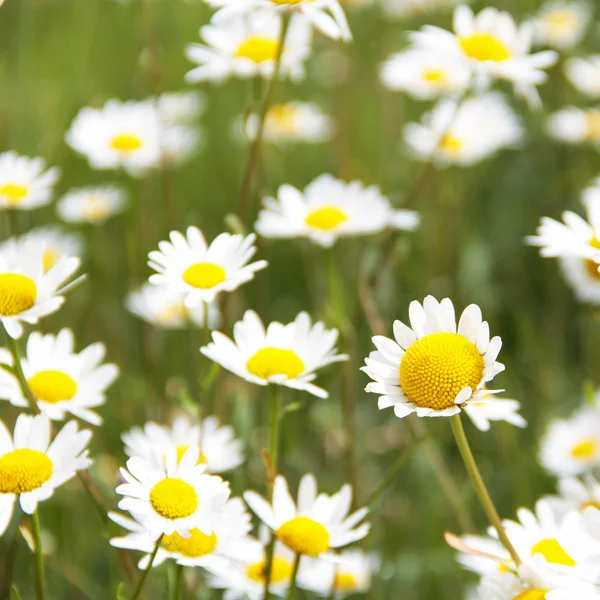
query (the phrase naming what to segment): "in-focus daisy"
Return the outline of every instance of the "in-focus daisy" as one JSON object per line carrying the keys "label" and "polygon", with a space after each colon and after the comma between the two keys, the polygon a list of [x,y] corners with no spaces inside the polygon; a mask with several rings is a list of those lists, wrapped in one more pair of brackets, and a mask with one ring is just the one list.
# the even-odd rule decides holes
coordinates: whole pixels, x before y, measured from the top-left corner
{"label": "in-focus daisy", "polygon": [[186,236],[174,230],[170,234],[170,242],[166,241],[159,242],[159,251],[150,251],[148,265],[158,272],[150,276],[149,282],[164,287],[173,293],[185,295],[184,303],[189,309],[198,306],[201,302],[210,303],[214,301],[218,293],[224,291],[230,292],[254,278],[254,272],[267,267],[267,261],[262,260],[247,264],[257,250],[254,244],[256,236],[252,234],[248,235],[221,233],[209,246],[201,231],[196,227],[190,226],[186,232]]}
{"label": "in-focus daisy", "polygon": [[572,48],[581,40],[591,20],[591,8],[587,1],[577,1],[560,0],[550,2],[543,6],[533,22],[535,41],[540,44],[560,49]]}
{"label": "in-focus daisy", "polygon": [[352,487],[346,483],[336,494],[330,496],[323,493],[317,495],[317,483],[313,474],[305,474],[301,479],[298,490],[298,501],[296,505],[290,494],[287,482],[280,474],[275,480],[271,504],[253,491],[244,492],[244,498],[252,510],[264,524],[272,530],[277,538],[295,553],[315,557],[334,549],[343,547],[364,538],[368,533],[371,526],[367,523],[360,524],[368,512],[368,508],[362,508],[349,515],[352,498]]}
{"label": "in-focus daisy", "polygon": [[102,109],[88,107],[82,108],[75,118],[65,136],[67,144],[76,151],[86,157],[92,168],[102,170],[124,168],[130,175],[139,176],[149,169],[159,166],[161,159],[161,133],[162,125],[154,101],[130,101],[123,103],[117,100],[108,100]]}
{"label": "in-focus daisy", "polygon": [[576,89],[592,98],[600,98],[600,55],[590,55],[583,57],[576,57],[568,59],[565,63],[565,72],[567,77]]}
{"label": "in-focus daisy", "polygon": [[182,415],[175,419],[171,427],[152,422],[146,423],[143,429],[136,427],[122,435],[126,454],[131,457],[137,456],[156,466],[163,465],[170,446],[175,448],[180,459],[190,446],[198,447],[200,451],[198,461],[206,466],[207,473],[221,473],[234,469],[244,461],[242,442],[235,437],[235,433],[232,427],[227,425],[221,426],[216,417],[210,416],[201,421]]}
{"label": "in-focus daisy", "polygon": [[269,238],[284,238],[307,237],[317,244],[326,247],[332,246],[338,237],[374,234],[388,228],[407,230],[413,230],[418,226],[419,220],[418,214],[413,211],[393,209],[388,198],[383,195],[377,186],[366,187],[359,180],[347,183],[330,175],[321,175],[304,189],[304,193],[289,185],[284,185],[279,188],[277,198],[266,197],[264,201],[265,208],[261,210],[255,228],[261,236]]}
{"label": "in-focus daisy", "polygon": [[[447,298],[439,302],[429,295],[422,305],[416,301],[411,302],[409,309],[411,328],[400,321],[394,321],[394,341],[381,335],[372,338],[377,350],[370,354],[362,370],[374,381],[366,386],[366,391],[379,394],[379,410],[394,407],[395,416],[402,418],[412,413],[422,417],[447,417],[457,414],[470,403],[472,409],[467,413],[471,417],[478,408],[476,403],[483,398],[487,401],[481,409],[487,415],[493,403],[506,402],[499,399],[493,400],[490,396],[498,391],[486,389],[485,385],[504,369],[504,365],[496,361],[502,343],[499,337],[490,338],[488,323],[482,320],[481,309],[473,303],[463,311],[457,327],[454,308],[451,300]],[[498,417],[505,413],[499,408]],[[476,426],[481,422],[476,418],[474,422]]]}
{"label": "in-focus daisy", "polygon": [[185,307],[185,294],[175,293],[168,289],[145,282],[139,289],[132,292],[126,297],[126,305],[128,310],[145,321],[159,328],[172,329],[181,329],[193,325],[203,329],[206,316],[208,316],[208,329],[219,328],[221,321],[221,316],[218,304],[214,302],[209,304],[202,303],[192,308]]}
{"label": "in-focus daisy", "polygon": [[260,385],[276,384],[299,390],[303,390],[322,398],[328,398],[328,392],[312,383],[316,377],[316,370],[332,363],[347,360],[347,355],[338,354],[335,346],[338,336],[338,329],[327,330],[322,322],[318,322],[313,325],[308,314],[304,312],[300,313],[293,322],[286,325],[278,322],[271,322],[266,330],[258,315],[254,311],[248,310],[240,321],[233,326],[234,341],[218,331],[212,333],[212,342],[199,350],[206,356],[230,371],[252,383]]}
{"label": "in-focus daisy", "polygon": [[[101,343],[92,344],[79,353],[75,353],[75,340],[72,331],[68,329],[63,329],[56,335],[34,332],[29,335],[26,347],[26,353],[21,360],[22,369],[31,392],[37,400],[39,409],[52,420],[64,420],[69,413],[94,425],[101,425],[102,419],[93,409],[104,404],[106,390],[114,381],[119,373],[115,364],[101,364],[105,354],[105,346]],[[0,371],[0,397],[7,399],[15,406],[27,407],[28,403],[22,393],[17,378],[6,371]],[[3,361],[12,364],[9,353]]]}
{"label": "in-focus daisy", "polygon": [[75,421],[68,422],[50,443],[51,426],[46,415],[31,416],[20,414],[17,419],[12,438],[4,423],[0,420],[0,535],[5,531],[11,519],[15,501],[19,500],[22,510],[31,515],[36,509],[38,503],[47,499],[52,495],[55,489],[73,477],[78,470],[86,469],[91,463],[86,447],[91,437],[90,430],[79,430]]}
{"label": "in-focus daisy", "polygon": [[192,446],[179,458],[175,447],[169,448],[164,467],[158,467],[139,457],[130,458],[127,462],[127,469],[121,469],[121,473],[126,482],[118,487],[116,491],[124,496],[118,504],[119,508],[130,512],[155,540],[162,534],[170,536],[176,532],[184,538],[190,537],[190,530],[197,529],[209,537],[213,532],[213,526],[223,518],[223,508],[230,494],[229,485],[219,477],[205,474],[205,465],[198,463],[199,451],[198,446]]}
{"label": "in-focus daisy", "polygon": [[156,99],[156,104],[160,117],[165,123],[172,124],[189,124],[195,121],[204,113],[207,102],[205,95],[197,91],[182,91],[178,92],[170,92],[164,93]]}
{"label": "in-focus daisy", "polygon": [[409,49],[391,55],[382,65],[380,72],[380,79],[384,86],[391,90],[405,92],[415,98],[422,100],[428,100],[442,96],[459,93],[465,90],[470,83],[471,73],[469,67],[461,60],[438,53],[423,51],[416,49]]}
{"label": "in-focus daisy", "polygon": [[78,223],[100,223],[123,211],[126,206],[126,195],[124,190],[116,186],[109,185],[98,187],[89,187],[71,190],[57,202],[57,213],[63,221]]}
{"label": "in-focus daisy", "polygon": [[550,135],[556,139],[567,143],[576,144],[590,143],[596,146],[600,145],[600,107],[582,109],[575,107],[567,107],[553,113],[548,117],[548,131]]}
{"label": "in-focus daisy", "polygon": [[43,158],[31,158],[19,155],[15,152],[11,151],[0,154],[0,208],[20,210],[31,210],[48,204],[52,199],[53,189],[59,178],[61,172],[55,167],[46,170],[46,164]]}
{"label": "in-focus daisy", "polygon": [[461,5],[456,8],[454,15],[454,33],[432,26],[425,26],[422,31],[411,34],[411,41],[417,48],[461,59],[471,68],[477,87],[485,86],[493,78],[509,80],[517,92],[527,97],[530,102],[538,102],[536,86],[544,82],[548,75],[542,70],[554,64],[558,56],[553,50],[530,54],[532,33],[530,24],[517,25],[510,14],[491,7],[486,8],[476,16],[468,6]]}
{"label": "in-focus daisy", "polygon": [[500,150],[517,146],[522,139],[523,130],[516,115],[499,93],[487,93],[467,99],[457,106],[456,100],[448,99],[440,101],[431,112],[425,114],[422,123],[408,123],[404,128],[404,138],[409,148],[415,156],[423,160],[432,160],[441,165],[452,164],[462,166],[470,166],[496,153]]}
{"label": "in-focus daisy", "polygon": [[[278,52],[282,18],[277,14],[250,13],[244,16],[237,16],[222,23],[203,26],[199,32],[205,44],[191,44],[187,46],[186,55],[189,60],[200,65],[187,73],[185,79],[190,83],[209,80],[216,82],[220,82],[232,76],[246,78],[262,77],[267,79],[272,77]],[[311,51],[311,30],[309,22],[303,16],[297,15],[292,18],[283,49],[279,73],[293,80],[298,80],[304,77],[304,63]]]}
{"label": "in-focus daisy", "polygon": [[41,242],[16,243],[8,244],[0,254],[0,321],[12,338],[19,338],[23,333],[22,322],[36,324],[40,318],[55,312],[61,307],[65,300],[61,288],[79,267],[80,259],[75,257],[60,257],[50,269],[46,270],[45,258],[47,243]]}

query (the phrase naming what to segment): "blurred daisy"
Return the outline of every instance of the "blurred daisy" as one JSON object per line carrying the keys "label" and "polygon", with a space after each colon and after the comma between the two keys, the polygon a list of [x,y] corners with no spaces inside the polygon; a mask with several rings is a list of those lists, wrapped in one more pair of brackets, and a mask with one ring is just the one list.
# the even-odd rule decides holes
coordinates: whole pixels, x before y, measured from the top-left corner
{"label": "blurred daisy", "polygon": [[487,93],[481,96],[471,97],[457,106],[457,101],[449,99],[440,101],[433,110],[425,115],[422,123],[408,123],[404,128],[404,139],[413,154],[423,160],[433,160],[442,165],[471,166],[503,149],[516,147],[523,138],[523,130],[517,117],[499,93]]}
{"label": "blurred daisy", "polygon": [[576,477],[564,477],[559,480],[557,485],[558,489],[558,495],[545,497],[545,501],[554,511],[559,516],[565,515],[571,511],[579,511],[581,512],[590,507],[600,509],[600,484],[591,474],[587,473],[581,479]]}
{"label": "blurred daisy", "polygon": [[457,560],[464,568],[481,576],[500,574],[514,569],[514,564],[509,553],[504,547],[499,540],[489,536],[465,535],[460,538],[461,550],[457,556]]}
{"label": "blurred daisy", "polygon": [[122,168],[132,176],[141,176],[146,170],[159,166],[161,158],[161,121],[153,101],[144,101],[140,102],[130,101],[123,103],[117,100],[108,100],[103,108],[97,109],[88,107],[82,108],[75,118],[65,136],[67,144],[76,151],[86,157],[92,168],[101,170]]}
{"label": "blurred daisy", "polygon": [[130,312],[156,327],[168,329],[181,329],[187,327],[191,324],[200,328],[204,327],[206,312],[208,312],[208,329],[214,329],[221,325],[221,316],[218,304],[214,302],[209,304],[202,303],[192,308],[185,307],[185,294],[175,293],[167,289],[146,282],[137,290],[130,293],[126,299],[126,306]]}
{"label": "blurred daisy", "polygon": [[300,313],[293,322],[286,325],[276,322],[270,323],[266,330],[259,317],[254,311],[248,310],[240,321],[233,326],[234,341],[219,332],[212,332],[212,342],[200,349],[201,353],[230,371],[252,383],[265,386],[271,383],[305,391],[322,398],[328,398],[328,392],[312,383],[316,376],[316,370],[332,363],[347,360],[347,355],[338,354],[335,346],[338,336],[338,329],[327,330],[322,322],[318,322],[313,325],[308,314],[304,312]]}
{"label": "blurred daisy", "polygon": [[0,154],[0,208],[20,210],[31,210],[49,204],[52,199],[53,189],[59,178],[61,172],[55,167],[46,170],[46,164],[43,158],[31,158],[19,155],[15,152],[11,151]]}
{"label": "blurred daisy", "polygon": [[177,166],[185,163],[198,153],[202,145],[202,136],[199,128],[186,125],[173,124],[173,125],[164,126],[161,132],[161,160],[164,165]]}
{"label": "blurred daisy", "polygon": [[591,55],[586,57],[572,58],[568,59],[565,63],[565,72],[567,77],[574,87],[581,92],[593,98],[600,98],[600,55]]}
{"label": "blurred daisy", "polygon": [[264,199],[264,209],[260,211],[255,229],[261,236],[269,238],[285,238],[308,237],[312,241],[324,247],[330,247],[337,241],[338,237],[367,235],[377,233],[387,228],[406,230],[413,230],[419,225],[419,215],[413,211],[393,209],[387,197],[383,195],[377,186],[365,187],[359,180],[347,183],[330,175],[321,175],[304,189],[304,193],[289,185],[283,185],[278,189],[278,199],[269,197]]}
{"label": "blurred daisy", "polygon": [[266,267],[268,261],[262,260],[247,264],[257,250],[254,244],[256,236],[252,234],[248,235],[221,233],[209,246],[201,231],[196,227],[190,226],[186,232],[186,236],[174,230],[170,234],[170,242],[166,241],[159,242],[159,250],[150,252],[148,265],[157,272],[149,277],[150,283],[161,286],[173,293],[185,295],[184,305],[191,309],[203,302],[210,303],[214,301],[218,293],[225,291],[230,292],[254,278],[254,273]]}
{"label": "blurred daisy", "polygon": [[518,412],[520,409],[520,403],[515,399],[496,398],[483,395],[480,399],[470,402],[464,406],[464,410],[479,430],[487,432],[490,428],[490,422],[499,421],[504,421],[521,428],[526,427],[527,422]]}
{"label": "blurred daisy", "polygon": [[208,537],[212,535],[215,524],[223,518],[223,508],[230,494],[229,485],[219,477],[205,474],[206,466],[198,463],[199,453],[198,447],[192,446],[179,458],[175,448],[169,448],[165,461],[165,467],[158,467],[139,457],[130,458],[127,462],[127,469],[121,469],[121,474],[126,482],[118,487],[116,491],[125,497],[118,504],[119,508],[130,512],[150,534],[155,541],[162,534],[170,536],[177,532],[182,538],[189,538],[190,530],[197,529]]}
{"label": "blurred daisy", "polygon": [[164,93],[155,100],[160,117],[165,123],[172,124],[188,124],[197,120],[205,112],[207,101],[206,96],[200,92],[196,91],[185,91],[181,92],[172,92]]}
{"label": "blurred daisy", "polygon": [[556,139],[567,143],[576,144],[590,143],[596,146],[600,145],[600,107],[582,109],[575,107],[567,107],[551,114],[548,118],[548,131],[550,135]]}
{"label": "blurred daisy", "polygon": [[488,85],[491,79],[505,79],[513,84],[517,93],[522,94],[532,103],[539,102],[536,86],[544,82],[548,76],[543,70],[554,64],[558,56],[553,50],[530,54],[531,38],[531,26],[527,24],[518,26],[510,14],[491,7],[486,8],[477,15],[466,5],[461,5],[456,8],[454,15],[454,33],[432,26],[426,26],[422,31],[411,34],[411,41],[415,47],[462,60],[468,65],[476,78],[475,83],[478,88]]}
{"label": "blurred daisy", "polygon": [[79,267],[80,259],[75,257],[59,257],[52,268],[46,271],[45,257],[47,246],[44,242],[21,244],[16,242],[6,245],[0,255],[0,321],[10,336],[14,338],[20,337],[23,331],[22,322],[36,324],[40,318],[57,311],[65,301],[61,288]]}
{"label": "blurred daisy", "polygon": [[205,465],[207,473],[222,473],[238,467],[244,460],[242,442],[236,438],[233,428],[229,426],[220,426],[217,417],[210,416],[201,421],[184,416],[179,416],[173,422],[171,427],[152,422],[146,423],[143,429],[136,427],[122,435],[126,454],[131,457],[137,456],[158,467],[163,466],[169,447],[175,447],[179,460],[191,445],[200,449],[198,462]]}
{"label": "blurred daisy", "polygon": [[86,448],[92,433],[88,430],[79,431],[75,420],[66,424],[50,443],[51,424],[46,415],[30,416],[21,413],[17,418],[12,439],[4,423],[0,420],[0,535],[4,533],[12,517],[15,502],[18,498],[22,510],[28,514],[34,513],[38,503],[51,497],[55,489],[73,477],[78,470],[86,469],[91,463]]}
{"label": "blurred daisy", "polygon": [[591,6],[586,2],[558,0],[544,5],[533,22],[535,40],[539,44],[561,49],[571,48],[577,44],[583,36],[591,19]]}
{"label": "blurred daisy", "polygon": [[441,9],[455,6],[461,2],[461,0],[381,0],[382,7],[387,16],[396,19],[407,19],[430,12],[433,12]]}
{"label": "blurred daisy", "polygon": [[[101,343],[92,344],[77,354],[74,350],[75,342],[72,330],[63,329],[56,335],[33,332],[28,337],[25,356],[20,360],[25,378],[33,395],[37,400],[40,411],[52,420],[63,420],[70,414],[94,425],[100,425],[103,419],[92,410],[106,402],[105,391],[114,381],[119,373],[115,364],[101,364],[105,354],[105,346]],[[2,369],[0,373],[0,397],[7,399],[15,406],[27,407],[28,403],[21,390],[18,379]],[[3,361],[12,364],[9,352]]]}
{"label": "blurred daisy", "polygon": [[339,492],[331,496],[322,493],[317,496],[317,485],[315,477],[311,474],[305,474],[301,479],[298,490],[298,503],[296,504],[290,494],[287,482],[283,476],[278,475],[275,480],[271,504],[253,491],[244,492],[244,498],[252,510],[264,524],[272,530],[277,538],[295,553],[315,557],[334,549],[343,547],[366,537],[371,526],[367,523],[359,524],[368,512],[368,508],[362,508],[349,515],[352,499],[352,487],[346,483]]}
{"label": "blurred daisy", "polygon": [[117,186],[108,185],[99,187],[89,187],[72,190],[60,199],[57,204],[57,213],[64,221],[78,223],[100,223],[123,211],[126,207],[125,191]]}
{"label": "blurred daisy", "polygon": [[405,92],[417,99],[428,100],[439,97],[462,92],[469,86],[471,76],[470,70],[464,62],[453,57],[449,57],[442,54],[413,49],[409,49],[391,55],[381,66],[380,79],[384,86],[391,90]]}
{"label": "blurred daisy", "polygon": [[[244,16],[237,16],[222,23],[203,26],[199,31],[206,44],[189,44],[186,49],[186,55],[189,60],[200,65],[187,73],[185,78],[188,83],[210,80],[218,83],[232,76],[247,78],[261,77],[272,78],[279,49],[279,42],[282,19],[278,14],[267,16],[261,13],[251,13]],[[279,73],[293,80],[298,80],[304,78],[304,63],[311,51],[311,30],[309,22],[300,15],[292,18],[284,45]],[[272,0],[263,0],[268,3]]]}
{"label": "blurred daisy", "polygon": [[[480,308],[473,304],[467,307],[462,314],[457,327],[454,308],[451,300],[447,298],[439,302],[429,295],[422,305],[416,301],[411,302],[409,309],[411,328],[399,321],[394,322],[394,341],[381,335],[372,338],[377,350],[369,355],[362,370],[374,381],[366,386],[366,391],[379,394],[379,410],[394,407],[395,416],[402,418],[414,412],[421,417],[447,417],[457,414],[471,402],[471,409],[467,414],[471,417],[479,409],[488,420],[494,402],[502,403],[506,400],[494,400],[488,396],[498,391],[485,389],[486,384],[505,368],[496,360],[502,344],[500,337],[490,338],[488,322],[483,321]],[[514,414],[498,408],[497,417]],[[481,408],[476,403],[484,397],[485,402]],[[481,420],[475,417],[474,422],[476,426],[481,425]]]}

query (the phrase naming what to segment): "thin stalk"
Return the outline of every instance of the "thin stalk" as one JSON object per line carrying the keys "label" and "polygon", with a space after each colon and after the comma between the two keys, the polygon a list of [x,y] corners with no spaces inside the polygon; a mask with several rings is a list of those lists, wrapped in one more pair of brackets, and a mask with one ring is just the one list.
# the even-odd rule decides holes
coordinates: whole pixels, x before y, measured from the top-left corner
{"label": "thin stalk", "polygon": [[18,346],[16,340],[9,335],[4,328],[8,345],[13,359],[13,363],[14,373],[18,380],[21,392],[27,401],[30,409],[35,413],[40,413],[36,400],[28,384],[23,371]]}
{"label": "thin stalk", "polygon": [[279,442],[280,422],[280,390],[278,384],[272,384],[272,391],[270,407],[269,447],[270,460],[271,464],[271,469],[269,485],[270,490],[272,490],[274,479],[277,473],[278,467]]}
{"label": "thin stalk", "polygon": [[519,557],[507,536],[497,511],[483,480],[467,439],[462,423],[460,413],[450,418],[452,430],[458,447],[469,475],[472,481],[484,511],[490,522],[496,530],[502,543],[511,556],[516,566],[520,565],[520,561]]}
{"label": "thin stalk", "polygon": [[282,19],[281,27],[277,51],[273,73],[266,87],[259,113],[259,120],[256,134],[251,144],[249,154],[244,173],[238,201],[237,214],[241,221],[245,223],[245,219],[251,194],[253,174],[257,164],[261,146],[267,114],[272,102],[277,79],[279,74],[280,67],[291,16],[289,13],[284,13]]}
{"label": "thin stalk", "polygon": [[37,508],[32,516],[34,544],[35,557],[36,575],[35,587],[37,600],[44,600],[45,594],[44,590],[45,582],[43,554],[40,522]]}
{"label": "thin stalk", "polygon": [[152,553],[150,557],[148,565],[142,574],[134,591],[130,599],[131,600],[136,600],[140,597],[145,583],[153,564],[154,560],[159,549],[163,538],[163,534],[157,539],[157,540]]}
{"label": "thin stalk", "polygon": [[275,537],[273,534],[269,543],[266,549],[264,576],[265,579],[264,584],[263,600],[269,600],[270,596],[270,586],[272,571],[273,560],[275,543]]}
{"label": "thin stalk", "polygon": [[296,584],[300,561],[301,555],[297,553],[294,560],[294,564],[291,578],[287,593],[286,600],[294,600],[296,595]]}
{"label": "thin stalk", "polygon": [[183,577],[183,569],[184,569],[183,565],[176,564],[174,591],[173,589],[172,600],[178,600],[179,598]]}

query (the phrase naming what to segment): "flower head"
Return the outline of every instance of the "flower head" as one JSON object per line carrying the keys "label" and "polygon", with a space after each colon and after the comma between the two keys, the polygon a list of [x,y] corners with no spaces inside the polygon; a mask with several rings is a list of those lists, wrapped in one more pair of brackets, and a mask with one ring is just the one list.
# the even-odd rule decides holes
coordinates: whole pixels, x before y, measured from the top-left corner
{"label": "flower head", "polygon": [[123,211],[126,207],[125,191],[115,186],[110,185],[98,187],[89,187],[69,191],[57,202],[57,214],[65,221],[75,223],[100,223]]}
{"label": "flower head", "polygon": [[600,98],[600,55],[591,55],[583,57],[575,57],[568,59],[565,63],[565,74],[573,86],[581,92],[592,98]]}
{"label": "flower head", "polygon": [[577,44],[583,36],[591,19],[591,7],[586,1],[556,0],[544,5],[533,22],[535,39],[537,43],[551,47],[561,49],[571,48]]}

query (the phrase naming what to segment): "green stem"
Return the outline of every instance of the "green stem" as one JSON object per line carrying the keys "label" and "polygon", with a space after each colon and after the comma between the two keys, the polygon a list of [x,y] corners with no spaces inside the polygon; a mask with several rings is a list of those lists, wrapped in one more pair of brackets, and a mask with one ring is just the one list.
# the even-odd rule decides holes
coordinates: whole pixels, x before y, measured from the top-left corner
{"label": "green stem", "polygon": [[178,600],[179,598],[183,577],[183,569],[184,569],[183,565],[176,564],[175,580],[174,589],[173,593],[172,600]]}
{"label": "green stem", "polygon": [[131,600],[137,600],[140,596],[142,592],[145,582],[148,576],[153,564],[157,553],[160,547],[164,534],[162,534],[157,540],[154,548],[149,560],[148,566],[147,566],[138,582],[138,583],[130,599]]}
{"label": "green stem", "polygon": [[271,465],[271,469],[269,486],[272,490],[274,479],[277,473],[278,467],[279,436],[280,426],[280,390],[278,384],[272,384],[272,391],[270,407],[269,449]]}
{"label": "green stem", "polygon": [[294,600],[296,595],[296,583],[299,567],[301,556],[300,554],[296,554],[294,562],[293,570],[286,598],[286,600]]}
{"label": "green stem", "polygon": [[263,600],[269,600],[270,596],[270,586],[272,570],[275,542],[275,537],[273,534],[269,543],[266,549],[265,563],[264,574],[265,581],[264,582],[264,587]]}
{"label": "green stem", "polygon": [[36,591],[36,596],[37,600],[44,600],[45,595],[44,590],[44,568],[42,544],[40,522],[37,508],[32,517],[33,525],[34,547],[35,555],[36,577],[35,585]]}
{"label": "green stem", "polygon": [[460,452],[469,475],[472,481],[482,506],[490,522],[496,530],[502,543],[511,556],[516,566],[520,565],[520,561],[519,557],[507,536],[497,511],[483,480],[467,439],[462,423],[460,413],[450,418],[453,433]]}
{"label": "green stem", "polygon": [[35,413],[40,413],[36,400],[28,384],[23,371],[17,341],[10,336],[3,327],[11,354],[13,359],[13,363],[14,373],[18,380],[22,395],[24,396],[28,403],[30,409]]}

